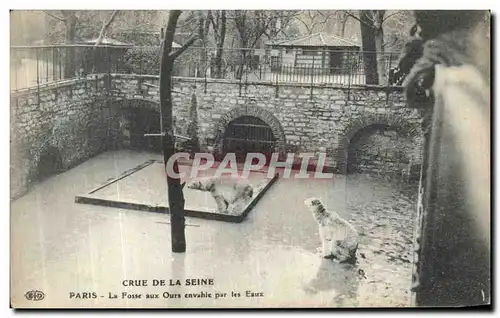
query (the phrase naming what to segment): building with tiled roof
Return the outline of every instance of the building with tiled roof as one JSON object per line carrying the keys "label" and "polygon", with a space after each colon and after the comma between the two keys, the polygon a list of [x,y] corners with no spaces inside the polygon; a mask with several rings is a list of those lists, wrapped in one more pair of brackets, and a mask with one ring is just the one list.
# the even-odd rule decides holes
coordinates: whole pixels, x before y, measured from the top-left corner
{"label": "building with tiled roof", "polygon": [[285,67],[321,69],[323,73],[333,74],[338,73],[344,73],[350,70],[351,66],[356,62],[358,54],[361,50],[361,44],[354,41],[321,32],[294,39],[283,40],[267,42],[266,45],[271,54],[271,63],[274,69]]}

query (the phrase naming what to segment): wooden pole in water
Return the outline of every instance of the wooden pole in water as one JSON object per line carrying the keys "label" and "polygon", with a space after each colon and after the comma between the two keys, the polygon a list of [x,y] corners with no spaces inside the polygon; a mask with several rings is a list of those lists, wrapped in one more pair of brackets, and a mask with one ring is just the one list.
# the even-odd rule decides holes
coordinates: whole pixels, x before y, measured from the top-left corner
{"label": "wooden pole in water", "polygon": [[[171,87],[172,81],[172,72],[175,59],[195,41],[196,37],[192,38],[176,51],[172,51],[172,47],[177,21],[181,13],[181,10],[171,10],[163,42],[163,49],[161,61],[160,78],[160,121],[162,132],[162,148],[166,175],[167,179],[169,208],[171,221],[171,240],[172,252],[177,253],[184,253],[186,250],[184,206],[185,202],[180,178],[169,174],[167,170],[167,162],[175,153],[175,142],[172,111],[172,91]],[[174,161],[172,169],[178,176],[179,170],[177,161]]]}

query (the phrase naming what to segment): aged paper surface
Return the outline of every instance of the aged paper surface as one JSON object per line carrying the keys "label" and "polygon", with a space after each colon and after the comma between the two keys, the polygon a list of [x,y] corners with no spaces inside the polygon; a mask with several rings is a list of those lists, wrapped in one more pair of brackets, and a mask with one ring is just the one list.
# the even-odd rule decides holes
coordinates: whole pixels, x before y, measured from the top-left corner
{"label": "aged paper surface", "polygon": [[380,10],[184,11],[158,11],[13,10],[11,14],[10,69],[10,148],[11,198],[10,300],[12,308],[306,308],[450,306],[490,304],[490,12],[424,12]]}

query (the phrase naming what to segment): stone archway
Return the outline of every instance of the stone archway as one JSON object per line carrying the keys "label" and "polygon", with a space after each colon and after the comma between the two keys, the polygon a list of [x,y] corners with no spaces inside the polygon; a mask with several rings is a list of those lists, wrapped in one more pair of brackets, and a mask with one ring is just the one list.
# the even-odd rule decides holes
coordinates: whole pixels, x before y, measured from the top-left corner
{"label": "stone archway", "polygon": [[111,117],[115,118],[113,130],[115,134],[114,139],[115,143],[115,147],[122,147],[129,148],[140,151],[152,151],[158,153],[162,151],[161,142],[161,138],[157,137],[146,137],[145,134],[158,134],[161,132],[160,105],[158,101],[138,98],[132,99],[117,99],[113,100],[112,111]]}
{"label": "stone archway", "polygon": [[224,155],[228,153],[234,153],[238,162],[245,162],[247,153],[260,153],[265,155],[267,162],[270,162],[271,156],[275,152],[276,140],[270,126],[265,122],[257,117],[249,116],[240,116],[229,123],[225,131],[222,144],[222,151]]}
{"label": "stone archway", "polygon": [[404,137],[410,138],[412,139],[420,135],[420,124],[411,124],[401,116],[381,114],[375,115],[370,116],[366,116],[352,120],[346,127],[343,134],[340,139],[335,158],[337,166],[337,171],[342,174],[346,174],[347,172],[348,157],[349,147],[353,139],[357,133],[370,127],[388,127]]}
{"label": "stone archway", "polygon": [[63,162],[62,157],[60,151],[56,146],[50,146],[45,148],[40,152],[35,174],[34,180],[38,181],[42,181],[53,175],[57,174],[63,171]]}
{"label": "stone archway", "polygon": [[249,106],[239,106],[224,114],[214,127],[214,136],[216,136],[214,151],[216,155],[221,155],[223,150],[223,140],[226,130],[231,122],[241,117],[254,117],[260,119],[269,126],[275,139],[275,147],[274,151],[284,155],[285,151],[285,136],[283,128],[277,118],[270,112],[255,105],[251,105]]}

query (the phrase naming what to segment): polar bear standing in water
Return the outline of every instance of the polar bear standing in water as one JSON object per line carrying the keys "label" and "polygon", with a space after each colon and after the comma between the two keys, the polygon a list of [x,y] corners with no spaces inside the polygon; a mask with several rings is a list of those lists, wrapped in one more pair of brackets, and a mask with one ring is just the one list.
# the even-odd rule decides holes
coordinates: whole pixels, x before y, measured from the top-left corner
{"label": "polar bear standing in water", "polygon": [[240,214],[247,203],[253,198],[254,190],[248,179],[244,178],[231,176],[217,177],[211,177],[207,177],[194,179],[187,183],[187,188],[197,190],[210,192],[216,203],[218,212],[225,214]]}
{"label": "polar bear standing in water", "polygon": [[358,246],[358,234],[355,228],[347,221],[342,218],[336,213],[332,211],[328,211],[321,200],[318,198],[309,198],[304,201],[304,203],[311,211],[319,227],[319,232],[322,243],[322,249],[323,257],[336,259],[340,262],[354,263],[356,260],[356,253]]}

